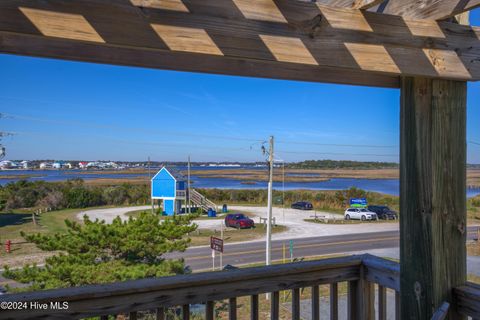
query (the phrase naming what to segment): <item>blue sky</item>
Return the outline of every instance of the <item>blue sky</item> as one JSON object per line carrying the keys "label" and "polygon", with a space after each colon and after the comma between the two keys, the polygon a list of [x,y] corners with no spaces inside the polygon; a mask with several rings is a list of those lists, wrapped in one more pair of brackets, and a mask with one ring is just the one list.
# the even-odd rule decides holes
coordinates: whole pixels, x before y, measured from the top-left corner
{"label": "blue sky", "polygon": [[[273,134],[276,140],[276,158],[287,161],[298,161],[308,159],[341,159],[398,162],[399,144],[399,90],[212,75],[113,66],[4,55],[0,55],[0,112],[8,116],[0,120],[0,130],[16,133],[11,137],[4,138],[3,143],[7,148],[7,159],[143,160],[150,156],[153,160],[184,161],[190,154],[193,161],[263,161],[264,157],[260,151],[261,143]],[[477,123],[480,118],[480,83],[468,83],[468,120],[467,135],[469,140],[480,142],[480,129]],[[480,163],[480,146],[468,143],[468,163]],[[480,14],[476,9],[471,16],[472,25],[480,25]]]}

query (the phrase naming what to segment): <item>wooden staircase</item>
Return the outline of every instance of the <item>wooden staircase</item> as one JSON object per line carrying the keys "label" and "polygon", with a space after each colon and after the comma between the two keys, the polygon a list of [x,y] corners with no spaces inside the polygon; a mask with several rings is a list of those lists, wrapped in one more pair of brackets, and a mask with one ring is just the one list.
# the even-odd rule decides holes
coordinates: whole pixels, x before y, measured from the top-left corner
{"label": "wooden staircase", "polygon": [[190,201],[195,205],[201,208],[202,210],[207,211],[211,208],[212,209],[218,211],[217,209],[217,205],[208,199],[197,191],[193,189],[190,189],[189,196]]}

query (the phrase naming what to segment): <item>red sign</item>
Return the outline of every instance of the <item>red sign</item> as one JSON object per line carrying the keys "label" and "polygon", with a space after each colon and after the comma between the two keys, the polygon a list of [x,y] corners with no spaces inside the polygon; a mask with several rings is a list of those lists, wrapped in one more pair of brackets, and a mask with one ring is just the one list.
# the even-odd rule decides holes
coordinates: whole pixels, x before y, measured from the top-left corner
{"label": "red sign", "polygon": [[211,236],[210,241],[210,243],[211,249],[216,251],[224,253],[223,252],[223,241],[222,239]]}

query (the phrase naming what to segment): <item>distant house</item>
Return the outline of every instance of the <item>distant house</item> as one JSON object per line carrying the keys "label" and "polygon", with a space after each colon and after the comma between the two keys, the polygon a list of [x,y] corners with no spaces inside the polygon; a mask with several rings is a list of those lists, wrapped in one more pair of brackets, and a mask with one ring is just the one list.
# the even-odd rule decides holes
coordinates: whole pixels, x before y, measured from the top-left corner
{"label": "distant house", "polygon": [[52,164],[50,163],[42,162],[41,164],[40,162],[39,168],[41,169],[45,169],[52,168]]}
{"label": "distant house", "polygon": [[104,168],[108,168],[117,169],[119,167],[118,164],[117,164],[114,162],[108,162],[103,164],[104,166]]}
{"label": "distant house", "polygon": [[29,169],[29,162],[25,160],[21,162],[20,161],[20,166],[24,169]]}
{"label": "distant house", "polygon": [[13,169],[19,167],[15,163],[9,160],[5,160],[0,162],[0,168],[3,169]]}
{"label": "distant house", "polygon": [[55,162],[52,164],[52,168],[55,169],[61,169],[63,167],[63,163],[61,162]]}
{"label": "distant house", "polygon": [[88,164],[88,162],[79,162],[78,165],[80,169],[86,169]]}
{"label": "distant house", "polygon": [[186,200],[186,179],[179,173],[173,170],[168,170],[165,166],[151,179],[151,196],[152,200],[163,200],[163,213],[170,216],[181,212],[182,202]]}

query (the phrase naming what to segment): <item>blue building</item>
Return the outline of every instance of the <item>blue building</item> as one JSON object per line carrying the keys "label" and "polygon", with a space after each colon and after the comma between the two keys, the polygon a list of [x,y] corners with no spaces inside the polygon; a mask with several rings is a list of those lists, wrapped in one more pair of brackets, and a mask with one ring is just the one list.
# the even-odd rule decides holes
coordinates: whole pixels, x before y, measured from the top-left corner
{"label": "blue building", "polygon": [[151,179],[151,195],[152,201],[157,200],[162,200],[163,204],[163,213],[170,216],[181,212],[183,202],[186,201],[186,195],[187,183],[185,177],[179,173],[173,170],[168,170],[165,166]]}

